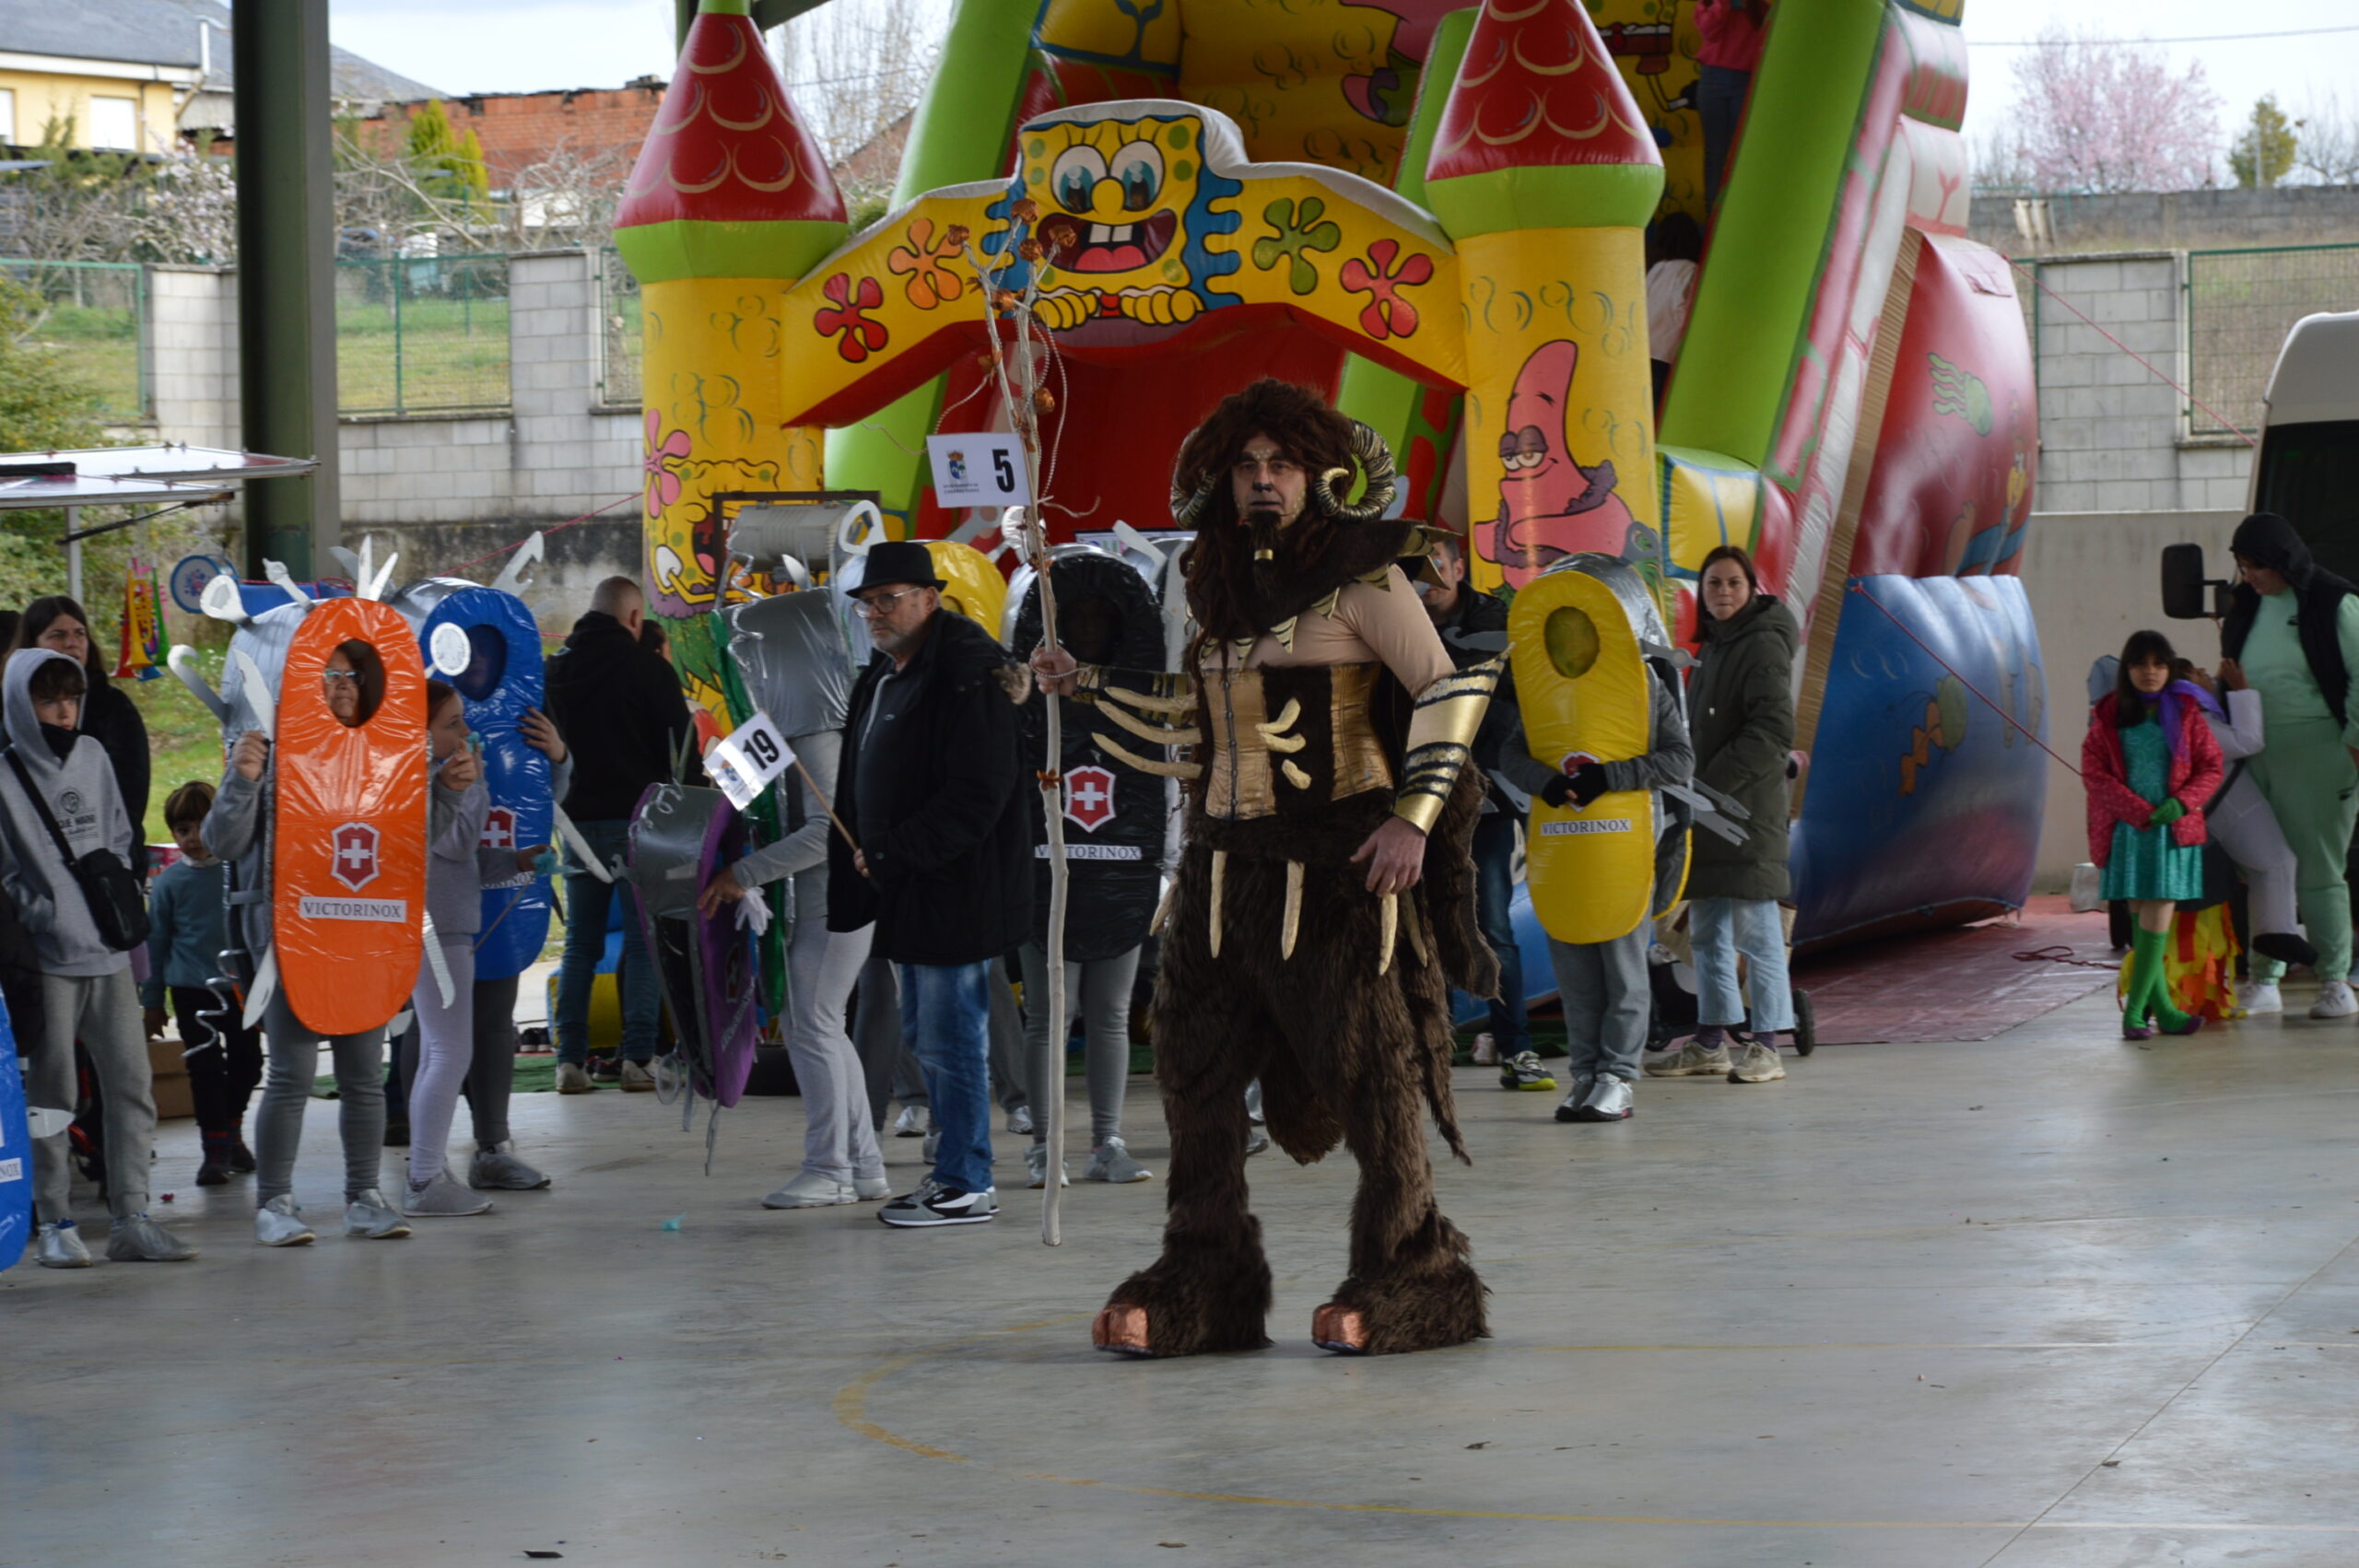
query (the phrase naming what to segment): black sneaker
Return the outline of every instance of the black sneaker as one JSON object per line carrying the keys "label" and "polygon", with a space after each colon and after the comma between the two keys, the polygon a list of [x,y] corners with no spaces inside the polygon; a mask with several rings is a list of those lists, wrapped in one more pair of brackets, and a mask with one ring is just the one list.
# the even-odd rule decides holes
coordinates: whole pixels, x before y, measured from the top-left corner
{"label": "black sneaker", "polygon": [[888,1200],[879,1211],[879,1219],[887,1225],[907,1228],[982,1223],[993,1219],[997,1210],[995,1189],[968,1193],[941,1185],[929,1176],[913,1193]]}

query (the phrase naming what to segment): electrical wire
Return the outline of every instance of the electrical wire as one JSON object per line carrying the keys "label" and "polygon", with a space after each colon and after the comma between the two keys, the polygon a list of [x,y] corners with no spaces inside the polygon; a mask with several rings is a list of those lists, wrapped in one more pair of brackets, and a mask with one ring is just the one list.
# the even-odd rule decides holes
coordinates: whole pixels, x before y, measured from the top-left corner
{"label": "electrical wire", "polygon": [[2144,44],[2185,44],[2289,39],[2359,32],[2359,23],[2277,31],[2252,32],[2163,38],[2083,39],[2070,36],[2025,41],[2001,41],[1966,40],[1968,47],[1995,48],[2040,48],[2057,44],[2083,44],[2100,47],[2117,47]]}

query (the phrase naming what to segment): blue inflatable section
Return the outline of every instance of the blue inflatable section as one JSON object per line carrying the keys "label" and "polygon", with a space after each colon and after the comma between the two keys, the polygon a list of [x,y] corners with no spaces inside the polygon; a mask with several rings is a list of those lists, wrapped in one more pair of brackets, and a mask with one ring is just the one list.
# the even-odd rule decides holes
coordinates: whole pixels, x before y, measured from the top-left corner
{"label": "blue inflatable section", "polygon": [[0,1007],[0,1271],[5,1271],[20,1258],[33,1229],[33,1167],[25,1094],[18,1066],[18,1053],[4,1005]]}
{"label": "blue inflatable section", "polygon": [[[485,774],[493,806],[481,843],[486,849],[510,849],[551,842],[554,836],[550,761],[525,743],[521,727],[522,715],[544,702],[544,660],[539,630],[527,607],[514,595],[487,588],[467,587],[440,600],[419,628],[420,649],[431,667],[430,639],[441,626],[455,626],[466,635],[474,654],[466,673],[450,680],[464,700],[468,726],[482,741]],[[485,887],[475,957],[478,979],[502,979],[521,975],[539,955],[547,935],[552,900],[550,878],[541,875],[520,886]]]}
{"label": "blue inflatable section", "polygon": [[[2021,907],[2030,886],[2040,830],[2047,755],[1989,706],[1994,703],[2029,731],[2046,740],[2045,689],[2036,632],[2020,579],[2011,576],[1919,579],[1879,575],[1856,579],[1843,604],[1791,859],[1799,919],[1792,937],[1798,946],[1981,918]],[[1909,633],[1958,673],[1944,669]]]}
{"label": "blue inflatable section", "polygon": [[[239,584],[243,610],[250,617],[293,602],[275,582],[241,580]],[[313,600],[352,596],[353,590],[349,586],[338,583],[312,582],[298,584]]]}
{"label": "blue inflatable section", "polygon": [[[1528,1007],[1555,1000],[1557,991],[1545,934],[1532,906],[1528,885],[1519,881],[1514,890],[1510,913],[1520,961]],[[1452,991],[1453,1021],[1461,1026],[1483,1023],[1489,1018],[1488,1003],[1461,991]]]}

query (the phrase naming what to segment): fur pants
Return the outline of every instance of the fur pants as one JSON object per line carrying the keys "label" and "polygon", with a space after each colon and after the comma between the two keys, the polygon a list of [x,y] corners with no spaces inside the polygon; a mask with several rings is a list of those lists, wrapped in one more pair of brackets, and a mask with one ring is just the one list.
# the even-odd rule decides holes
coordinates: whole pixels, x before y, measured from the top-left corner
{"label": "fur pants", "polygon": [[[1439,934],[1428,911],[1432,880],[1402,897],[1391,965],[1380,975],[1381,901],[1365,889],[1366,870],[1329,854],[1306,866],[1293,954],[1281,954],[1288,864],[1282,859],[1226,855],[1215,907],[1210,834],[1186,848],[1164,936],[1154,1007],[1154,1047],[1172,1144],[1163,1256],[1114,1291],[1110,1304],[1145,1307],[1151,1352],[1168,1355],[1262,1348],[1273,1282],[1247,1195],[1245,1088],[1258,1076],[1271,1138],[1301,1164],[1318,1160],[1342,1141],[1362,1172],[1351,1220],[1350,1272],[1332,1298],[1364,1315],[1370,1352],[1405,1352],[1461,1343],[1485,1334],[1485,1288],[1470,1264],[1468,1240],[1437,1208],[1422,1117],[1429,1106],[1449,1145],[1463,1159],[1450,1094],[1451,1032]],[[1457,920],[1471,930],[1471,905]]]}

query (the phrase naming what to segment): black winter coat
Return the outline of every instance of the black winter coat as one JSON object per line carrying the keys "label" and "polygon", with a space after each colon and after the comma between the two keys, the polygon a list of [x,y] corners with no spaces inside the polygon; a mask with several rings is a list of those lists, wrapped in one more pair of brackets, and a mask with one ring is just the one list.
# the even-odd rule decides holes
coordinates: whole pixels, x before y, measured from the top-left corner
{"label": "black winter coat", "polygon": [[1792,616],[1774,596],[1758,594],[1725,623],[1701,619],[1702,661],[1692,675],[1687,697],[1696,780],[1735,799],[1750,814],[1745,839],[1733,845],[1712,833],[1696,833],[1686,895],[1753,901],[1781,900],[1789,896],[1789,760],[1796,734],[1790,677],[1800,633]]}
{"label": "black winter coat", "polygon": [[[851,695],[836,797],[837,809],[865,855],[869,875],[861,875],[840,834],[829,837],[828,930],[845,932],[875,922],[873,954],[897,963],[949,965],[1000,958],[1031,936],[1033,874],[1027,812],[1038,809],[1018,757],[1018,708],[1000,677],[1009,663],[1004,651],[980,626],[952,612],[939,611],[903,677],[921,684],[898,719],[863,747],[861,732],[893,659],[879,651],[862,673]],[[863,775],[880,770],[886,787],[881,820],[864,820],[860,808]]]}
{"label": "black winter coat", "polygon": [[[613,616],[594,610],[580,618],[558,653],[548,660],[545,679],[546,711],[573,755],[575,771],[562,809],[576,822],[628,821],[648,786],[673,778],[674,759],[694,729],[676,673],[662,655],[646,648]],[[702,778],[692,759],[691,781]]]}
{"label": "black winter coat", "polygon": [[145,815],[150,795],[152,759],[147,734],[135,702],[94,668],[88,670],[88,688],[84,701],[79,729],[98,740],[108,755],[126,814],[133,825],[137,858],[133,869],[144,872],[147,862]]}

